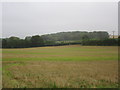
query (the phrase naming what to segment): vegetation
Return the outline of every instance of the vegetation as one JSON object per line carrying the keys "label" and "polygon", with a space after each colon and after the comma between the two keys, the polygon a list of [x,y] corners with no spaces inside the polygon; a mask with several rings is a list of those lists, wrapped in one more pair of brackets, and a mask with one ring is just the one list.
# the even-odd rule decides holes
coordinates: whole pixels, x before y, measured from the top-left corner
{"label": "vegetation", "polygon": [[101,39],[99,40],[104,39],[105,39],[109,38],[109,34],[106,32],[101,31],[95,32],[97,31],[91,32],[87,32],[76,31],[72,32],[63,32],[52,34],[48,34],[40,36],[45,40],[48,41],[80,41],[84,39],[82,38],[87,39]]}
{"label": "vegetation", "polygon": [[[117,45],[120,45],[120,41],[119,43],[120,38],[119,36],[119,39],[111,39],[107,38],[109,37],[107,32],[80,32],[76,31],[78,32],[64,32],[53,34],[42,35],[42,36],[37,35],[30,37],[28,36],[24,38],[26,39],[21,39],[17,37],[13,37],[7,38],[2,39],[2,62],[3,66],[2,71],[3,88],[112,88],[117,88],[118,86],[118,62],[117,64],[118,56],[118,49]],[[67,45],[65,46],[60,46],[62,45]],[[92,45],[90,46],[85,46],[87,45]],[[46,47],[41,47],[43,46],[48,46]],[[32,47],[33,48],[28,48],[28,47]],[[75,45],[78,44],[80,45]],[[50,46],[52,47],[47,47]]]}
{"label": "vegetation", "polygon": [[94,46],[92,45],[97,46],[118,46],[118,39],[106,39],[102,40],[84,40],[82,41],[82,45],[88,45],[91,46],[89,45]]}
{"label": "vegetation", "polygon": [[117,60],[117,54],[118,56],[117,52],[115,52],[117,49],[117,47],[109,46],[111,47],[104,46],[106,47],[102,46],[96,46],[98,47],[90,46],[85,46],[75,45],[75,46],[70,45],[68,46],[61,46],[53,47],[55,46],[49,47],[43,47],[31,48],[11,49],[3,49],[3,57],[2,57],[4,62],[4,60],[7,61],[26,61],[35,60],[33,61],[40,60],[46,60],[51,61],[49,60],[54,61],[55,59],[55,61],[59,60],[57,61],[81,61],[90,60],[88,61],[95,60]]}
{"label": "vegetation", "polygon": [[33,47],[39,47],[44,45],[44,40],[40,37],[42,36],[36,35],[31,37],[26,37],[25,39],[21,39],[17,37],[12,37],[4,39],[2,39],[2,47],[5,48],[20,48]]}
{"label": "vegetation", "polygon": [[71,45],[67,46],[60,46],[46,47],[28,48],[6,49],[2,49],[3,53],[2,60],[3,58],[3,69],[2,71],[3,75],[2,81],[3,79],[3,88],[117,88],[118,86],[118,62],[117,64],[118,56],[118,47],[114,46],[86,46],[74,45]]}
{"label": "vegetation", "polygon": [[54,34],[50,34],[44,35],[41,36],[37,35],[30,37],[26,36],[28,37],[25,37],[25,39],[21,39],[17,37],[13,37],[7,38],[2,39],[2,47],[5,48],[21,48],[34,47],[49,46],[54,46],[69,45],[79,44],[84,45],[109,45],[107,46],[112,45],[110,46],[114,45],[118,45],[118,40],[114,39],[108,39],[109,36],[107,32],[81,32],[78,31],[74,32],[62,32]]}

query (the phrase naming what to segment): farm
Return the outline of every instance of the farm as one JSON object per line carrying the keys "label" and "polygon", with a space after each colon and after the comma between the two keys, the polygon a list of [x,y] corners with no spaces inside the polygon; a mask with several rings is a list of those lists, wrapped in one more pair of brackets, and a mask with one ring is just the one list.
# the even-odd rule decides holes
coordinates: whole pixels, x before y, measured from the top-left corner
{"label": "farm", "polygon": [[3,88],[117,88],[118,86],[118,47],[116,46],[88,46],[72,45],[69,45],[65,46],[58,46],[42,47],[32,48],[6,49],[2,49],[2,67],[3,65],[2,72]]}

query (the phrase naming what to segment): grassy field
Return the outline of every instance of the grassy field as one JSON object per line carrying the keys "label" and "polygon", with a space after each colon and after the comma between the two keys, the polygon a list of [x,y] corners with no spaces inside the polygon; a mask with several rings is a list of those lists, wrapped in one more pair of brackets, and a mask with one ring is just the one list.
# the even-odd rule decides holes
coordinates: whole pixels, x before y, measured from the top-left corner
{"label": "grassy field", "polygon": [[51,88],[92,88],[97,88],[108,87],[106,88],[113,87],[117,87],[118,85],[118,47],[116,46],[89,46],[69,45],[71,46],[66,46],[46,47],[31,48],[17,49],[3,49],[3,58],[2,56],[3,62],[3,87],[6,88],[42,88],[48,87]]}

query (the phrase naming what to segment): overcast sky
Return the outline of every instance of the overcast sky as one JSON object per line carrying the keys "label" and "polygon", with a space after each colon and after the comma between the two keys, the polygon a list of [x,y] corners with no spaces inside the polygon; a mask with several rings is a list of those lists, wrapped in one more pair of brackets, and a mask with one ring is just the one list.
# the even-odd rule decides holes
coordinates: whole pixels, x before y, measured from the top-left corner
{"label": "overcast sky", "polygon": [[16,2],[18,3],[12,2],[5,2],[3,3],[2,4],[2,27],[3,25],[2,37],[19,36],[17,37],[24,38],[25,36],[40,35],[50,33],[72,31],[108,31],[111,35],[113,30],[117,35],[118,30],[118,3],[116,2]]}

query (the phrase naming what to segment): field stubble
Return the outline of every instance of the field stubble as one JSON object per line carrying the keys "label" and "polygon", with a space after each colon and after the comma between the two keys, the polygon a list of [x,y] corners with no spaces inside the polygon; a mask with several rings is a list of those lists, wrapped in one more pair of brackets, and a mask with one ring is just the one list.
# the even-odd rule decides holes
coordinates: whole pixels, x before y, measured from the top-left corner
{"label": "field stubble", "polygon": [[118,81],[117,82],[118,78],[117,61],[90,61],[92,62],[86,61],[80,61],[82,62],[76,61],[36,61],[27,61],[23,63],[24,62],[17,62],[13,61],[13,62],[12,62],[7,61],[3,62],[3,65],[9,66],[5,69],[10,72],[3,72],[7,74],[3,75],[3,87],[11,87],[16,88],[23,87],[28,87],[32,88],[33,87],[37,88],[44,87],[52,87],[50,88],[57,87],[67,87],[71,88],[92,87],[117,87]]}
{"label": "field stubble", "polygon": [[3,68],[2,72],[3,78],[2,77],[3,83],[3,88],[48,88],[46,87],[53,88],[84,88],[88,88],[93,87],[91,88],[108,87],[106,88],[113,87],[118,87],[118,60],[117,62],[118,56],[117,47],[107,46],[97,46],[83,46],[75,45],[73,46],[67,46],[49,47],[21,49],[3,49]]}

